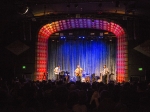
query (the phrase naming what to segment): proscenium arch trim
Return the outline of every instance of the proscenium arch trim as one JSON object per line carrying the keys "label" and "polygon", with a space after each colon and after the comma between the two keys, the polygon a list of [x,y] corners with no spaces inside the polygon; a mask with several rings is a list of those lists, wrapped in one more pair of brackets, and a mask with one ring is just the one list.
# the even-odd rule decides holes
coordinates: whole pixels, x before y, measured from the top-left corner
{"label": "proscenium arch trim", "polygon": [[109,22],[104,20],[101,20],[97,19],[93,21],[90,19],[78,18],[73,19],[69,19],[56,21],[49,24],[44,25],[39,31],[38,36],[38,38],[36,50],[36,55],[35,60],[36,58],[34,80],[45,80],[44,74],[48,73],[47,72],[48,58],[48,38],[49,38],[51,34],[64,30],[79,28],[85,28],[94,29],[105,30],[111,32],[115,34],[117,38],[117,57],[116,68],[117,66],[116,73],[117,77],[116,78],[118,82],[126,81],[128,78],[128,58],[127,45],[127,41],[125,36],[125,32],[123,28],[119,25],[113,22]]}

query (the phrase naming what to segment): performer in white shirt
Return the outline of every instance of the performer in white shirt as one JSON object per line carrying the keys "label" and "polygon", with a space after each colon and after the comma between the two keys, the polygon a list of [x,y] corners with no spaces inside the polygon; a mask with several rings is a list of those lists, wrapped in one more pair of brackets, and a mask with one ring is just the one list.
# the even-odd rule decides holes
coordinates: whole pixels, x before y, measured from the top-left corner
{"label": "performer in white shirt", "polygon": [[81,81],[83,70],[80,66],[81,65],[77,65],[77,68],[75,69],[75,73],[77,80],[77,81]]}
{"label": "performer in white shirt", "polygon": [[108,83],[108,79],[109,75],[108,77],[109,73],[109,70],[106,66],[105,64],[103,67],[102,77],[102,81],[104,84]]}
{"label": "performer in white shirt", "polygon": [[56,67],[55,66],[54,72],[54,74],[55,80],[59,81],[57,80],[59,80],[60,70],[60,66]]}

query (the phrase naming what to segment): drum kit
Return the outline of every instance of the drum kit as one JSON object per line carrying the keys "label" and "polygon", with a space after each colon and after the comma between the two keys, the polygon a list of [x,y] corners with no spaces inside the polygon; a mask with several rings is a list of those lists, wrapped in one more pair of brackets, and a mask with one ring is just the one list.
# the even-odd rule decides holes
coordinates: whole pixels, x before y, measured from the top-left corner
{"label": "drum kit", "polygon": [[82,77],[81,82],[90,82],[91,79],[89,74],[85,73],[87,74],[82,74]]}
{"label": "drum kit", "polygon": [[[97,82],[95,81],[99,82],[103,81],[102,80],[101,74],[100,76],[95,76],[95,73],[94,73],[90,75],[88,74],[90,73],[86,73],[82,74],[81,82]],[[60,78],[58,79],[65,81],[65,82],[69,82],[70,80],[70,74],[69,76],[70,72],[66,71],[61,71],[59,75]]]}
{"label": "drum kit", "polygon": [[70,75],[68,74],[71,74],[67,71],[61,71],[59,75],[60,78],[58,79],[65,81],[67,81],[67,83],[70,79]]}

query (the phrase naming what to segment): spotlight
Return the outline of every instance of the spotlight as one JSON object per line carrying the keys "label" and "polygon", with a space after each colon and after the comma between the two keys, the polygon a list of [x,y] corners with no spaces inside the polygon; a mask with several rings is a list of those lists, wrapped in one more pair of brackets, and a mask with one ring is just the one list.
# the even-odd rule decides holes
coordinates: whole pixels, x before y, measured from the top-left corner
{"label": "spotlight", "polygon": [[103,36],[103,33],[101,31],[100,36]]}
{"label": "spotlight", "polygon": [[95,33],[90,33],[90,35],[95,35]]}
{"label": "spotlight", "polygon": [[81,38],[80,35],[79,38]]}
{"label": "spotlight", "polygon": [[99,36],[100,39],[104,38],[102,37],[104,36]]}
{"label": "spotlight", "polygon": [[86,37],[83,36],[82,38],[84,39]]}

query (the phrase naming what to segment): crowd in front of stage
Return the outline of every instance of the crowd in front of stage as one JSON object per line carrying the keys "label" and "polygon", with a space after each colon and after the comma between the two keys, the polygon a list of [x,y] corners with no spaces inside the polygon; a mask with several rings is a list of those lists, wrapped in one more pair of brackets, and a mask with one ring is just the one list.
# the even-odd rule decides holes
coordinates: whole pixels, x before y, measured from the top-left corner
{"label": "crowd in front of stage", "polygon": [[131,82],[117,83],[111,82],[107,84],[105,84],[102,82],[93,82],[92,84],[78,81],[77,82],[73,82],[65,83],[61,81],[56,81],[52,82],[51,80],[45,81],[40,82],[40,81],[21,80],[3,81],[1,78],[0,83],[0,112],[149,112],[150,110],[150,85],[146,82]]}

